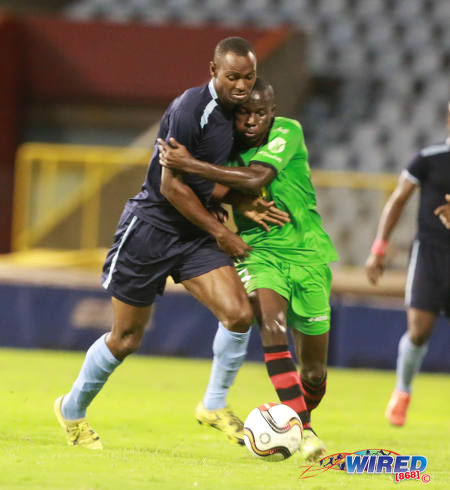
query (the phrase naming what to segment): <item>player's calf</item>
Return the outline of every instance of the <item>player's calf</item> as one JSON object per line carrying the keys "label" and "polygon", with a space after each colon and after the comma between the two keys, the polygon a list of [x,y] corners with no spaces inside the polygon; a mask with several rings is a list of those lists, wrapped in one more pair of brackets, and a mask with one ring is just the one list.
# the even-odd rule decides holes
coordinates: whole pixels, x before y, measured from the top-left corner
{"label": "player's calf", "polygon": [[310,414],[306,404],[300,384],[300,378],[290,352],[286,343],[282,345],[268,346],[264,346],[264,356],[266,367],[268,374],[281,402],[294,410],[299,416],[305,429],[311,427],[310,422]]}
{"label": "player's calf", "polygon": [[326,390],[327,373],[322,372],[314,376],[309,375],[305,373],[302,368],[300,376],[300,383],[303,393],[308,410],[311,411],[317,407],[320,403],[325,394]]}

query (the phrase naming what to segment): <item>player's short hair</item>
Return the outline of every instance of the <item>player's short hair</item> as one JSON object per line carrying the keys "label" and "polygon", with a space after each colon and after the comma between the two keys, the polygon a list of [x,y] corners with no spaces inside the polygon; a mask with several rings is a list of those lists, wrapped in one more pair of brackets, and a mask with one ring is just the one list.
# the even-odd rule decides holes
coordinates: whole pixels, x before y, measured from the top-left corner
{"label": "player's short hair", "polygon": [[274,99],[275,95],[273,87],[269,82],[264,79],[260,77],[257,77],[252,91],[265,92],[266,92]]}
{"label": "player's short hair", "polygon": [[245,39],[241,37],[229,37],[222,40],[216,45],[214,53],[214,60],[215,62],[224,55],[229,52],[232,52],[240,56],[247,56],[249,52],[255,54],[253,49],[249,42]]}

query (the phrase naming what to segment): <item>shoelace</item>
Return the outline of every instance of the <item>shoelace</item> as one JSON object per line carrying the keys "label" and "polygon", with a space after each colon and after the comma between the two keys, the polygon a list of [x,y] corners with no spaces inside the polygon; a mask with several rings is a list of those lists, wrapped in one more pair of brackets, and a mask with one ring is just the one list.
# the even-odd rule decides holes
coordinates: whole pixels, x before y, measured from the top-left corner
{"label": "shoelace", "polygon": [[235,425],[239,430],[242,429],[242,421],[229,409],[227,409],[226,413],[230,416],[231,422],[230,420],[230,425]]}
{"label": "shoelace", "polygon": [[67,431],[69,434],[71,442],[73,442],[77,441],[82,433],[90,429],[89,424],[88,426],[87,420],[83,422],[79,423],[72,426],[67,429]]}

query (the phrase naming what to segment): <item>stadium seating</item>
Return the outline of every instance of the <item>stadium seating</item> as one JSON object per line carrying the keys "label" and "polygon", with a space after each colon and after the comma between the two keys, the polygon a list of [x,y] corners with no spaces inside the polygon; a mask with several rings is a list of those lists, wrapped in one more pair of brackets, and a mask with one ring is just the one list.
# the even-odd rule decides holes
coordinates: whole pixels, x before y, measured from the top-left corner
{"label": "stadium seating", "polygon": [[[347,87],[351,82],[352,88],[349,94],[341,93],[341,104],[349,109],[344,121],[352,126],[347,130],[347,145],[349,157],[355,142],[361,135],[359,130],[352,131],[362,124],[367,132],[366,124],[373,125],[373,133],[386,124],[393,133],[412,118],[416,135],[422,131],[430,143],[442,139],[442,133],[430,135],[428,129],[435,126],[434,122],[442,121],[442,108],[448,96],[448,51],[450,47],[450,31],[444,28],[444,19],[450,18],[450,4],[445,0],[400,0],[396,1],[350,0],[253,0],[210,0],[204,3],[197,0],[75,0],[64,9],[67,16],[78,19],[94,18],[120,22],[136,21],[161,23],[170,20],[194,24],[213,22],[235,26],[250,23],[263,27],[286,23],[292,24],[308,31],[311,36],[310,58],[314,76],[337,76]],[[315,94],[303,108],[298,118],[311,128],[309,144],[315,155],[315,165],[326,168],[326,159],[321,157],[326,150],[314,128],[319,127],[329,135],[338,133],[333,128],[342,124],[339,113],[332,118],[325,114],[321,117],[314,110]],[[411,148],[403,147],[398,150],[393,168],[392,158],[385,154],[385,162],[380,165],[379,159],[373,159],[374,169],[364,164],[361,170],[373,170],[390,169],[397,172],[404,165],[411,152]],[[365,91],[366,107],[363,111],[361,104],[351,103],[356,87],[358,95],[369,76],[378,81],[377,91]],[[410,86],[425,79],[433,81],[432,85],[425,83],[421,94],[411,93]],[[408,116],[402,113],[401,107],[412,98],[417,105]],[[320,94],[320,98],[326,98],[326,94]],[[391,139],[395,140],[395,134],[391,134]],[[338,142],[331,140],[328,145]]]}

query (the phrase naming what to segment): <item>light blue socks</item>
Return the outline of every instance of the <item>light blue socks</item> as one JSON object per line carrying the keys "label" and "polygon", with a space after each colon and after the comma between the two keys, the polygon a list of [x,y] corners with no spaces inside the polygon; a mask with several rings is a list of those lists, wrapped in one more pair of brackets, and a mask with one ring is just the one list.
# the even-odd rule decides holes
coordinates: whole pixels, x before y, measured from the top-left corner
{"label": "light blue socks", "polygon": [[69,394],[64,396],[61,409],[64,418],[70,420],[80,419],[86,416],[86,410],[93,399],[101,389],[110,375],[121,362],[114,357],[106,344],[106,333],[94,342],[87,352],[85,359],[79,374]]}
{"label": "light blue socks", "polygon": [[405,333],[400,340],[398,350],[396,377],[396,388],[397,390],[409,393],[411,392],[411,384],[414,376],[419,370],[428,349],[428,345],[417,346],[411,342],[407,333]]}
{"label": "light blue socks", "polygon": [[208,410],[220,409],[226,407],[226,398],[230,387],[233,383],[237,373],[245,358],[251,329],[244,333],[232,332],[228,330],[219,322],[218,330],[217,330],[213,344],[213,355],[214,353],[212,368],[208,386],[203,401],[204,406]]}

